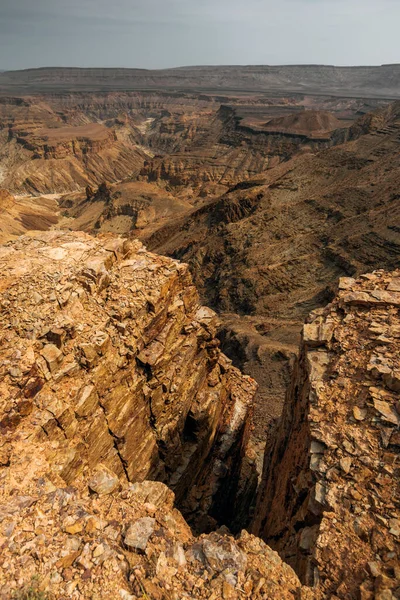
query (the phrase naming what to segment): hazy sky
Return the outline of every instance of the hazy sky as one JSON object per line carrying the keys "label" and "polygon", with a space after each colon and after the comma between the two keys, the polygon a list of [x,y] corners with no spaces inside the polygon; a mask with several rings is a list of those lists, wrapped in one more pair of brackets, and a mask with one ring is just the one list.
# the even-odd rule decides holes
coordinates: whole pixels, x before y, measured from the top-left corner
{"label": "hazy sky", "polygon": [[157,68],[201,64],[279,64],[320,63],[341,65],[360,64],[376,64],[400,62],[400,0],[0,0],[0,69],[12,69],[45,66],[112,66]]}

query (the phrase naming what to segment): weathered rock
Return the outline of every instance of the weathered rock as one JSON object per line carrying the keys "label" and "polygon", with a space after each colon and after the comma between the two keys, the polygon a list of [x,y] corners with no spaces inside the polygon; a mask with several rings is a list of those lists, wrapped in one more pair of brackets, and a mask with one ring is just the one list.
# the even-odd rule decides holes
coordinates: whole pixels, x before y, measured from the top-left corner
{"label": "weathered rock", "polygon": [[[387,291],[399,277],[399,270],[392,273],[378,271],[362,278],[341,280],[338,296],[324,311],[314,311],[305,327],[305,336],[286,401],[285,409],[276,440],[267,449],[263,479],[253,528],[294,567],[304,582],[315,585],[315,598],[395,598],[400,586],[399,574],[396,570],[400,555],[398,519],[399,485],[398,448],[396,434],[399,424],[399,415],[396,408],[400,394],[387,381],[388,374],[392,383],[400,358],[400,336],[396,333],[400,324],[396,291]],[[333,337],[318,335],[328,325],[334,329]],[[323,348],[314,348],[323,341]],[[377,341],[376,335],[386,337]]]}
{"label": "weathered rock", "polygon": [[[0,289],[7,308],[0,316],[0,355],[4,370],[0,383],[0,397],[7,399],[0,407],[0,428],[6,432],[5,443],[8,449],[2,462],[19,453],[25,437],[39,440],[45,435],[50,443],[42,452],[68,485],[85,472],[91,489],[100,494],[113,492],[119,481],[138,482],[148,477],[169,482],[177,499],[191,518],[206,519],[217,497],[219,515],[223,518],[224,510],[218,495],[224,481],[243,478],[243,485],[255,486],[255,470],[239,471],[245,456],[250,422],[248,418],[256,385],[251,378],[243,376],[221,355],[215,335],[218,323],[215,312],[201,307],[187,267],[175,261],[148,253],[138,241],[130,242],[110,236],[95,239],[85,234],[52,231],[19,238],[1,253]],[[194,498],[188,492],[194,481],[201,482],[201,497]],[[32,297],[33,289],[39,289],[43,302],[38,305]],[[154,498],[155,484],[148,501],[154,504],[165,500]],[[103,464],[94,477],[87,472]],[[58,445],[55,453],[51,444]]]}
{"label": "weathered rock", "polygon": [[120,486],[119,478],[113,473],[103,465],[99,464],[96,467],[93,474],[89,480],[88,484],[90,489],[100,495],[109,494],[116,490]]}
{"label": "weathered rock", "polygon": [[150,538],[154,531],[155,525],[156,522],[154,518],[146,517],[140,519],[131,525],[130,525],[125,535],[124,540],[125,545],[129,548],[135,550],[140,550],[144,551]]}

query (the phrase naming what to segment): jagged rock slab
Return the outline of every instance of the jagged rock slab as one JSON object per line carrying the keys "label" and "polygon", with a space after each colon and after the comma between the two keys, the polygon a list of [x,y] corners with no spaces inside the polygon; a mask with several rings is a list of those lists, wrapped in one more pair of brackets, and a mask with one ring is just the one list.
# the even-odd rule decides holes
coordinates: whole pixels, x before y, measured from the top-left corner
{"label": "jagged rock slab", "polygon": [[[26,439],[45,444],[42,457],[50,463],[50,476],[56,473],[69,485],[82,475],[102,465],[103,472],[92,474],[92,489],[106,494],[116,488],[115,478],[132,482],[150,478],[168,481],[189,513],[208,517],[221,482],[240,470],[246,448],[250,422],[249,416],[255,388],[254,381],[240,374],[220,352],[215,335],[217,321],[215,313],[201,306],[186,265],[148,253],[139,242],[107,237],[95,239],[85,234],[51,231],[32,234],[0,248],[0,345],[1,361],[0,398],[1,464],[11,469],[25,451]],[[249,469],[247,482],[253,489],[256,484],[255,470]],[[195,483],[202,486],[191,501],[188,495]],[[35,477],[35,465],[32,461],[30,476]],[[234,497],[224,500],[233,506]]]}
{"label": "jagged rock slab", "polygon": [[287,397],[284,413],[276,441],[266,454],[265,471],[254,530],[260,533],[294,566],[304,581],[316,586],[316,597],[331,598],[394,599],[400,595],[400,476],[399,461],[400,439],[399,431],[400,419],[400,324],[397,285],[400,272],[377,271],[359,278],[341,278],[337,296],[327,308],[314,311],[304,327],[301,353]]}

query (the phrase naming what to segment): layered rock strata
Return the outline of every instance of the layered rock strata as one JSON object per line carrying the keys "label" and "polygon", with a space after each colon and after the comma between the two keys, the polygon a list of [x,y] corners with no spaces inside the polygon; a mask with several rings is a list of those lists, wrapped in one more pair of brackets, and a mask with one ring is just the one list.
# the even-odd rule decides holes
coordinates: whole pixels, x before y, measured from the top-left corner
{"label": "layered rock strata", "polygon": [[314,311],[304,326],[300,357],[296,366],[276,440],[266,455],[264,476],[254,528],[296,569],[303,581],[316,586],[316,597],[329,598],[393,599],[400,597],[400,489],[399,485],[400,413],[400,318],[400,270],[393,273],[378,271],[359,279],[345,278],[340,279],[338,295],[327,308]]}
{"label": "layered rock strata", "polygon": [[[246,450],[252,400],[255,390],[255,381],[242,375],[219,350],[215,334],[217,319],[211,310],[201,307],[187,267],[173,260],[149,254],[141,244],[111,237],[95,239],[83,233],[50,232],[28,235],[0,248],[1,336],[0,420],[2,477],[7,477],[28,441],[42,448],[43,459],[49,462],[49,480],[57,474],[68,486],[100,463],[123,482],[156,479],[169,483],[176,493],[178,503],[184,503],[188,512],[196,515],[202,528],[213,527],[215,520],[209,517],[223,481],[238,477]],[[254,488],[256,475],[246,459],[248,485]]]}

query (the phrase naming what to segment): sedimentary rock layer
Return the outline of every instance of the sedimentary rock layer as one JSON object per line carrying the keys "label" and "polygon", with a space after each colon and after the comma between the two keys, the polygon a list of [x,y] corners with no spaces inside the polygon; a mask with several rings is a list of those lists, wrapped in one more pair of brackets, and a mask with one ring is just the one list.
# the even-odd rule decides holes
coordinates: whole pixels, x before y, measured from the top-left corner
{"label": "sedimentary rock layer", "polygon": [[[201,307],[187,267],[175,261],[149,254],[139,242],[129,242],[116,238],[94,239],[85,234],[52,231],[23,237],[0,249],[1,335],[0,429],[2,433],[1,462],[6,466],[17,461],[26,439],[39,444],[48,441],[42,457],[51,463],[51,471],[70,484],[88,470],[102,464],[123,481],[140,481],[150,477],[168,482],[189,514],[195,513],[203,529],[216,523],[209,515],[222,481],[238,477],[246,448],[252,399],[255,389],[254,381],[242,375],[219,350],[215,334],[217,319],[211,310]],[[247,467],[248,486],[255,486],[254,471]],[[217,519],[222,510],[214,509]]]}
{"label": "sedimentary rock layer", "polygon": [[399,485],[400,475],[398,459],[400,446],[400,318],[400,271],[391,272],[378,271],[355,280],[347,277],[340,280],[338,295],[330,305],[311,314],[303,330],[301,352],[288,394],[277,438],[266,454],[264,475],[254,528],[294,566],[304,581],[317,586],[317,597],[377,599],[398,598],[400,591],[400,489]]}

